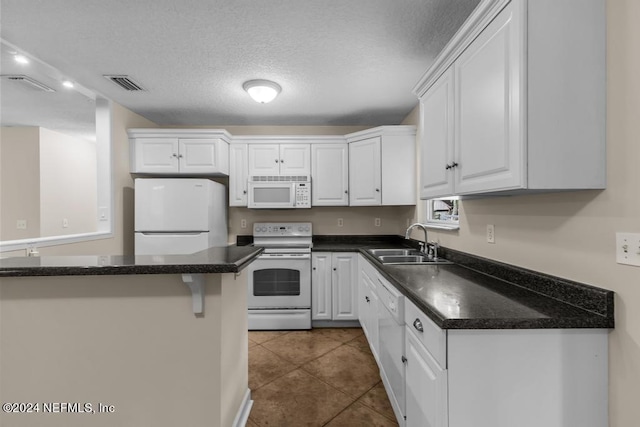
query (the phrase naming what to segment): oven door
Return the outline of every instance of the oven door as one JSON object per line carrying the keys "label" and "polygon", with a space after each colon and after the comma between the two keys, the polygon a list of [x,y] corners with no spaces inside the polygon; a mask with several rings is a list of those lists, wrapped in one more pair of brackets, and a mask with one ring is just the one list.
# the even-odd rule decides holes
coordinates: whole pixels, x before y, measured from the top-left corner
{"label": "oven door", "polygon": [[248,208],[263,208],[267,209],[280,208],[295,208],[295,185],[290,182],[249,182],[248,187],[249,191]]}
{"label": "oven door", "polygon": [[248,267],[248,309],[263,309],[282,308],[293,309],[298,308],[309,309],[311,305],[311,262],[309,253],[302,254],[263,254]]}

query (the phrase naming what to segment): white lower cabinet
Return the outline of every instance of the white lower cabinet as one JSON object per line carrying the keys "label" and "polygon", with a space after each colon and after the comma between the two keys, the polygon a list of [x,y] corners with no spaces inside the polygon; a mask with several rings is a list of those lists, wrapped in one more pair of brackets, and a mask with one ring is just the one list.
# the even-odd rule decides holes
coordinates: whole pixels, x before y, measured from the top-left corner
{"label": "white lower cabinet", "polygon": [[[397,415],[399,426],[414,427],[602,427],[608,425],[608,329],[442,329],[412,302],[404,297],[404,336],[403,351],[405,392],[404,397],[404,418]],[[380,348],[389,347],[384,334],[380,334],[381,324],[376,324],[370,314],[370,302],[360,300],[360,321],[382,371]],[[360,293],[366,296],[372,295],[372,286],[391,286],[365,258],[360,259]],[[377,299],[378,310],[384,305]]]}
{"label": "white lower cabinet", "polygon": [[405,326],[405,346],[406,360],[405,364],[406,394],[405,406],[406,426],[429,427],[447,426],[447,371],[440,366],[410,328]]}
{"label": "white lower cabinet", "polygon": [[317,252],[312,254],[312,320],[358,320],[358,305],[357,301],[358,287],[357,275],[358,253],[335,252]]}
{"label": "white lower cabinet", "polygon": [[377,292],[376,284],[373,278],[376,270],[360,255],[359,266],[358,289],[358,317],[363,330],[375,359],[379,364],[378,317],[378,312],[379,298]]}

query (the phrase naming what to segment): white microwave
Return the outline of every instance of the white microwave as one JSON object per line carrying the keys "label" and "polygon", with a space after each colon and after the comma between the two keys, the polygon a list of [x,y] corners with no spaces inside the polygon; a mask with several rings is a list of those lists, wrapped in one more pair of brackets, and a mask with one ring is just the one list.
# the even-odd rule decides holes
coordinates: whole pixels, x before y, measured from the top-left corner
{"label": "white microwave", "polygon": [[311,187],[310,176],[250,176],[248,183],[248,208],[259,209],[278,209],[311,208]]}

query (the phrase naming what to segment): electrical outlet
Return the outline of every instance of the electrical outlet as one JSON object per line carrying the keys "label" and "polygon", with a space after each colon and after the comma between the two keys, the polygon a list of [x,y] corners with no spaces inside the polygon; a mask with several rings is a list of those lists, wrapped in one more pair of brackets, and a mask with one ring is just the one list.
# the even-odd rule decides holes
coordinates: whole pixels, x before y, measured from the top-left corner
{"label": "electrical outlet", "polygon": [[27,220],[22,219],[24,220],[17,220],[17,226],[16,224],[17,229],[26,230],[27,228]]}
{"label": "electrical outlet", "polygon": [[67,218],[63,218],[62,223],[62,227],[64,228],[68,228],[69,224],[68,220]]}
{"label": "electrical outlet", "polygon": [[488,224],[486,228],[486,237],[487,243],[495,243],[495,232],[494,225],[492,224]]}
{"label": "electrical outlet", "polygon": [[248,226],[247,225],[246,219],[241,219],[240,223],[240,227],[243,229],[244,229]]}
{"label": "electrical outlet", "polygon": [[339,227],[343,227],[344,223],[343,218],[338,218],[337,221],[337,226]]}
{"label": "electrical outlet", "polygon": [[380,227],[381,225],[381,219],[379,218],[375,218],[374,223],[374,224],[376,227]]}
{"label": "electrical outlet", "polygon": [[640,266],[640,233],[616,233],[616,263],[622,264]]}

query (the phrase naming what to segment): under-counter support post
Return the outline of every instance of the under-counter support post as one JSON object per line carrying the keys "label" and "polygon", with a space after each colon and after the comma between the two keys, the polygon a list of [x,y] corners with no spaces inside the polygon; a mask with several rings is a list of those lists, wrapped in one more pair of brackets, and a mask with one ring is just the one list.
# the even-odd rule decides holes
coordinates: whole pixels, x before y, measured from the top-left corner
{"label": "under-counter support post", "polygon": [[193,309],[194,314],[202,314],[204,309],[204,276],[201,274],[182,274],[182,281],[191,289]]}

